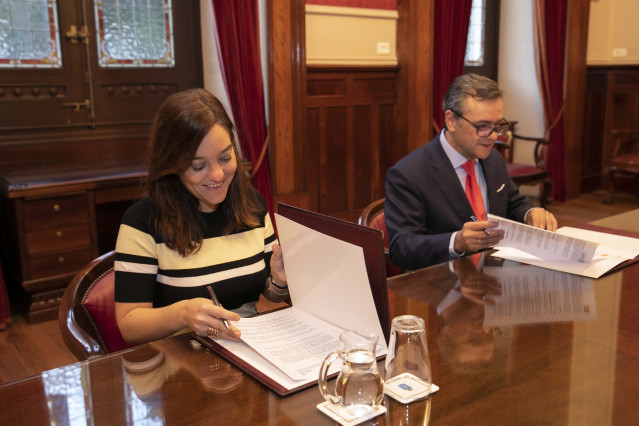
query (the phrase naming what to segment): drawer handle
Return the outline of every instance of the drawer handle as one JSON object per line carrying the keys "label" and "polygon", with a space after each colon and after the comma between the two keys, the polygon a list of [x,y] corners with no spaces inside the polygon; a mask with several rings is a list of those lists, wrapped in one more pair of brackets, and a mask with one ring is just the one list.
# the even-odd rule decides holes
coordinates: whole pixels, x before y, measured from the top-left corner
{"label": "drawer handle", "polygon": [[58,262],[62,264],[63,263],[65,263],[65,258],[62,256],[61,255],[58,259]]}
{"label": "drawer handle", "polygon": [[56,236],[60,238],[61,236],[62,238],[62,231],[57,231],[56,234]]}
{"label": "drawer handle", "polygon": [[59,204],[56,204],[53,206],[53,210],[57,212],[60,211],[60,206]]}

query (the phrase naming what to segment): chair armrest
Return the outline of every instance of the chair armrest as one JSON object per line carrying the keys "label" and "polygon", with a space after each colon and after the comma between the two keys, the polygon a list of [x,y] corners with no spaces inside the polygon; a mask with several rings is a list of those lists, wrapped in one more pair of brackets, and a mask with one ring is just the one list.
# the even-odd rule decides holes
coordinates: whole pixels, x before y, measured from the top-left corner
{"label": "chair armrest", "polygon": [[513,133],[512,136],[513,145],[515,140],[521,140],[529,142],[535,142],[534,153],[534,158],[536,167],[542,170],[546,170],[545,166],[544,155],[544,147],[550,144],[549,140],[542,137],[531,137],[520,135]]}
{"label": "chair armrest", "polygon": [[[639,128],[630,128],[626,129],[611,129],[610,132],[613,137],[614,143],[614,147],[612,153],[611,158],[617,157],[620,153],[623,143],[628,143],[639,139]],[[637,135],[637,138],[632,138],[633,133]],[[624,138],[621,136],[628,136],[628,138]]]}
{"label": "chair armrest", "polygon": [[[74,355],[80,360],[85,360],[90,357],[97,355],[104,355],[105,353],[98,342],[93,337],[76,325],[76,323],[70,317],[65,318],[61,316],[58,321],[63,321],[67,324],[67,328],[61,328],[62,333],[62,337],[67,346]],[[73,315],[72,311],[69,315]]]}

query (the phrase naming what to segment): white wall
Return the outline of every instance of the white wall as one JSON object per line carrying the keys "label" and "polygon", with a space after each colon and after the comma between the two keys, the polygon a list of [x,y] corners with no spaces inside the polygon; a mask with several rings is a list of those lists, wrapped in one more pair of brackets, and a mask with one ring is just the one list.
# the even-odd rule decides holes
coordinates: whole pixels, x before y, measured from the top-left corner
{"label": "white wall", "polygon": [[[544,132],[543,108],[537,78],[535,65],[533,35],[533,11],[532,0],[502,0],[501,6],[499,45],[498,83],[504,92],[504,114],[507,119],[518,121],[516,132],[521,135],[532,136],[543,136]],[[515,161],[534,165],[532,145],[519,151],[515,150]],[[537,191],[534,187],[530,195],[537,195]]]}
{"label": "white wall", "polygon": [[639,16],[639,0],[591,0],[590,5],[587,53],[587,65],[639,65],[639,26],[636,21]]}

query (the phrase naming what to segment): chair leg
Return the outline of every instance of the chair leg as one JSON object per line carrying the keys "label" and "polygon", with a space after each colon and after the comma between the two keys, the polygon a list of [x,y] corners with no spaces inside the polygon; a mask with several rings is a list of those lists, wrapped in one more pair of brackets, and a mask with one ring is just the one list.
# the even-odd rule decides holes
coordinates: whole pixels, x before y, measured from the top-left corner
{"label": "chair leg", "polygon": [[607,167],[604,174],[605,178],[606,186],[608,191],[606,195],[604,196],[603,200],[603,204],[612,204],[613,200],[614,188],[614,176],[615,169],[611,167]]}
{"label": "chair leg", "polygon": [[552,180],[548,178],[542,182],[542,187],[540,197],[540,207],[545,208],[547,208],[546,207],[548,203],[548,198],[551,196],[552,192]]}

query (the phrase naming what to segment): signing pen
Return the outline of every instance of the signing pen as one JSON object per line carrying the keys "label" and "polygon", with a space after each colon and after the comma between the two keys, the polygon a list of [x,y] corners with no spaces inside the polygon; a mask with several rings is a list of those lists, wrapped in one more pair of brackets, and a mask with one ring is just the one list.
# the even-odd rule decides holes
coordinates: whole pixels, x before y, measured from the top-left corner
{"label": "signing pen", "polygon": [[[211,286],[209,285],[208,284],[207,288],[211,297],[211,299],[215,305],[222,308],[222,306],[219,302]],[[223,320],[223,322],[228,331],[229,330],[229,326],[227,320]]]}
{"label": "signing pen", "polygon": [[[473,215],[471,215],[470,218],[473,222],[478,222],[477,218]],[[489,229],[484,229],[484,232],[488,235],[490,235],[489,231],[487,230]]]}

